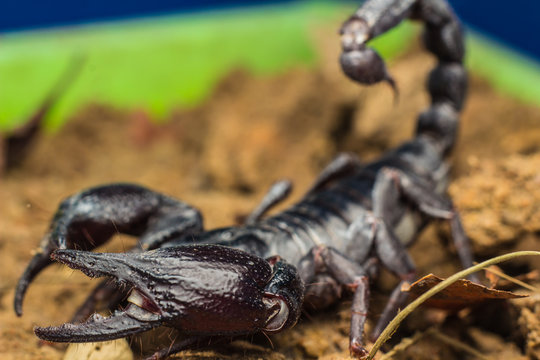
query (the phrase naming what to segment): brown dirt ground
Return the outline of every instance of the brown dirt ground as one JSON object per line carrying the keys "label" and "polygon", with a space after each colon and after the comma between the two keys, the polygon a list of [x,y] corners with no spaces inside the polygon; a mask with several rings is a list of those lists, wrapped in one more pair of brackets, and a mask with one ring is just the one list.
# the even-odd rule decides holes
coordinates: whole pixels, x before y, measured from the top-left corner
{"label": "brown dirt ground", "polygon": [[[205,105],[191,110],[174,111],[167,125],[155,127],[143,110],[120,111],[96,103],[80,110],[59,133],[40,138],[29,158],[17,169],[1,180],[0,264],[0,358],[5,359],[61,359],[67,348],[63,345],[40,345],[31,331],[34,325],[58,324],[68,320],[94,283],[78,273],[56,266],[46,270],[31,286],[24,305],[24,317],[16,318],[12,310],[13,289],[61,198],[93,185],[119,181],[136,182],[180,198],[200,208],[205,216],[207,228],[234,223],[236,218],[252,209],[272,182],[285,176],[293,180],[297,190],[290,201],[298,198],[325,164],[339,151],[352,151],[367,161],[412,135],[417,112],[427,106],[428,98],[423,86],[425,75],[433,65],[433,59],[415,50],[395,61],[391,67],[402,91],[396,105],[388,87],[359,88],[341,76],[335,60],[338,50],[333,40],[322,42],[322,65],[313,69],[296,69],[278,76],[255,78],[239,70],[226,77]],[[454,172],[450,192],[462,213],[466,229],[474,244],[476,258],[481,259],[519,249],[540,250],[540,109],[497,94],[483,81],[473,77],[468,102],[462,118],[462,130],[453,160]],[[540,359],[540,298],[537,294],[528,299],[488,305],[451,314],[428,309],[417,311],[396,334],[389,348],[394,347],[393,359],[458,359],[475,358],[469,352],[442,339],[441,333],[494,359]],[[267,339],[261,336],[205,351],[182,353],[177,357],[187,359],[270,359],[303,358],[346,359],[350,299],[344,299],[342,304],[323,313],[306,315],[294,329]],[[460,268],[455,255],[448,243],[448,231],[444,225],[429,227],[411,251],[420,275],[432,272],[446,277]],[[369,329],[396,280],[384,273],[374,288]],[[540,266],[539,260],[525,259],[501,266],[511,275],[526,274]],[[122,236],[102,251],[120,251],[134,240]],[[412,338],[417,343],[407,347],[403,339]],[[143,340],[138,339],[133,342],[136,354]],[[74,358],[82,358],[85,350],[79,347]],[[166,344],[170,335],[156,334]],[[528,274],[539,287],[538,277]],[[93,348],[96,360],[100,352]]]}

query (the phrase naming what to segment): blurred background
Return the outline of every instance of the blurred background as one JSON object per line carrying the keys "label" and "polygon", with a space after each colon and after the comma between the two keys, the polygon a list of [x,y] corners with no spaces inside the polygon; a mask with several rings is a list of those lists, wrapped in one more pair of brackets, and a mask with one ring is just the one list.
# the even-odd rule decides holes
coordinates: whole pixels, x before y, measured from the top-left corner
{"label": "blurred background", "polygon": [[[46,128],[55,130],[80,106],[89,102],[105,103],[122,108],[144,108],[157,121],[165,121],[173,107],[188,108],[201,103],[224,76],[233,69],[242,68],[254,74],[275,74],[299,66],[314,66],[321,59],[314,44],[313,28],[319,26],[335,26],[359,4],[351,1],[260,1],[238,0],[225,1],[163,0],[150,2],[136,1],[84,1],[52,0],[44,2],[23,0],[0,2],[0,131],[9,131],[27,119],[70,65],[75,62],[85,62],[74,83],[46,117]],[[512,2],[451,0],[452,5],[469,30],[468,64],[474,71],[487,79],[496,89],[530,103],[540,104],[540,42],[531,40],[531,35],[540,33],[540,23],[534,19],[540,11],[540,3],[526,0]],[[376,44],[386,56],[397,55],[405,49],[418,29],[411,26],[404,26],[394,34]]]}

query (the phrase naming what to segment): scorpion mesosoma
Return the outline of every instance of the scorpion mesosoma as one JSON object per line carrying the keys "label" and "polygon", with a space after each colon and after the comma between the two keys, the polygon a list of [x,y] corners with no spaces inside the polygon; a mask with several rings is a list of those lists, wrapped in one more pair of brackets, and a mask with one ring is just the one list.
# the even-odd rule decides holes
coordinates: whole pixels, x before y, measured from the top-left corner
{"label": "scorpion mesosoma", "polygon": [[[431,106],[419,116],[415,137],[372,163],[362,164],[351,155],[340,154],[323,171],[307,194],[296,204],[276,215],[263,217],[267,210],[287,195],[290,186],[285,182],[277,183],[243,225],[204,231],[200,212],[187,204],[137,185],[115,184],[92,188],[67,198],[61,204],[39,249],[19,281],[15,296],[15,312],[21,316],[23,297],[29,284],[38,273],[56,260],[89,276],[113,278],[117,282],[103,281],[76,313],[74,322],[55,327],[36,327],[35,332],[39,338],[57,342],[94,342],[124,337],[164,325],[179,330],[185,338],[154,354],[154,358],[166,357],[209,337],[230,337],[258,332],[273,333],[294,326],[304,305],[319,309],[337,301],[344,286],[353,290],[350,350],[355,357],[365,357],[363,331],[368,309],[370,276],[381,264],[401,279],[393,292],[374,331],[375,338],[407,298],[400,287],[415,278],[415,267],[406,250],[429,219],[449,220],[453,240],[463,266],[472,265],[471,250],[459,217],[446,193],[448,166],[445,161],[454,144],[467,86],[467,76],[463,66],[464,46],[460,23],[445,0],[372,0],[364,3],[341,27],[342,51],[340,61],[345,74],[357,82],[370,84],[382,81],[395,85],[381,57],[365,43],[407,18],[421,20],[425,23],[424,41],[427,49],[437,57],[438,65],[430,74],[427,87],[431,97]],[[139,246],[125,254],[89,252],[119,232],[139,237]],[[107,317],[93,313],[98,300],[107,299],[112,310],[127,298],[126,306]]]}

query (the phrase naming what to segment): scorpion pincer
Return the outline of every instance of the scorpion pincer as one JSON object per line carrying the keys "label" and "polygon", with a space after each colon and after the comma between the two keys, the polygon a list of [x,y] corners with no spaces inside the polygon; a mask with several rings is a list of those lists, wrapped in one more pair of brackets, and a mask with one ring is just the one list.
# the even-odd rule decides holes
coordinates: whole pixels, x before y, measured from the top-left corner
{"label": "scorpion pincer", "polygon": [[[439,61],[430,75],[427,88],[431,97],[431,106],[419,115],[415,137],[370,163],[362,164],[353,155],[341,154],[324,169],[308,192],[298,203],[275,215],[265,217],[265,212],[289,194],[291,186],[286,180],[276,183],[242,225],[205,232],[200,211],[187,204],[137,185],[117,184],[95,187],[69,197],[62,202],[39,249],[19,281],[15,296],[15,312],[22,315],[22,301],[28,285],[37,274],[55,260],[90,276],[113,278],[99,284],[77,312],[72,322],[58,327],[36,328],[35,332],[41,339],[60,342],[83,342],[109,340],[142,332],[161,325],[177,329],[184,338],[155,353],[154,358],[166,357],[209,337],[231,337],[260,331],[269,333],[281,331],[296,324],[303,306],[321,309],[338,300],[344,287],[353,290],[350,348],[352,354],[360,358],[366,355],[363,333],[369,302],[369,280],[382,264],[401,279],[393,292],[372,334],[375,338],[407,299],[400,286],[415,279],[415,267],[406,250],[429,219],[449,220],[454,243],[463,265],[468,268],[473,262],[470,246],[459,217],[446,193],[448,170],[446,159],[454,144],[467,86],[467,76],[463,66],[464,46],[460,23],[445,0],[373,0],[365,2],[343,25],[341,31],[343,52],[340,61],[345,74],[355,81],[368,84],[385,81],[396,87],[381,57],[365,43],[408,18],[425,22],[424,41],[426,47]],[[139,245],[126,254],[90,253],[118,232],[138,237]],[[92,314],[104,298],[113,312],[108,318]],[[118,310],[127,297],[128,304]]]}

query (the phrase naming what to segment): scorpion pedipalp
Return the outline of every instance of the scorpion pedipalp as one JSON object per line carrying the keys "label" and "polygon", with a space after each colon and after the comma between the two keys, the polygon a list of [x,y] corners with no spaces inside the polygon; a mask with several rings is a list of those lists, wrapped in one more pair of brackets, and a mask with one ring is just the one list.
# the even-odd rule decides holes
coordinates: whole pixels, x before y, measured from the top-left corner
{"label": "scorpion pedipalp", "polygon": [[77,342],[100,341],[122,337],[142,332],[161,325],[172,327],[187,335],[239,335],[261,331],[274,332],[293,325],[299,317],[303,293],[303,284],[293,267],[281,261],[271,262],[239,250],[217,245],[194,245],[172,248],[167,248],[140,253],[117,254],[113,253],[95,253],[73,250],[58,250],[53,253],[52,258],[91,277],[109,277],[132,288],[124,310],[118,310],[108,317],[94,315],[81,324],[65,324],[57,327],[35,328],[36,335],[45,340],[60,342]]}
{"label": "scorpion pedipalp", "polygon": [[49,230],[43,238],[39,247],[17,284],[14,301],[15,312],[18,316],[22,316],[22,303],[28,286],[38,274],[53,262],[49,259],[56,249],[73,249],[90,251],[104,244],[117,233],[139,236],[139,246],[131,250],[135,252],[157,248],[172,238],[202,232],[202,218],[198,210],[185,203],[134,184],[120,183],[112,186],[98,186],[73,195],[63,200],[53,218]]}

